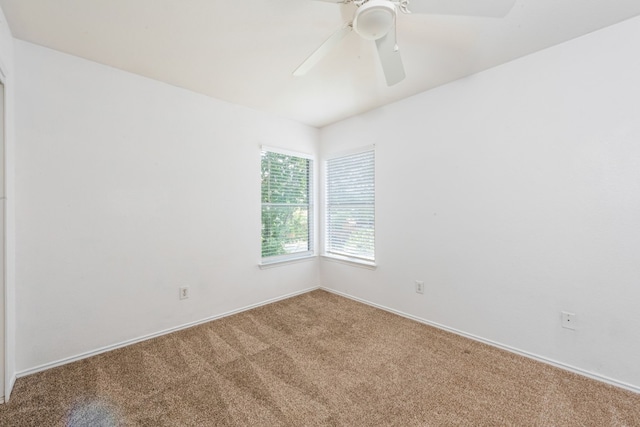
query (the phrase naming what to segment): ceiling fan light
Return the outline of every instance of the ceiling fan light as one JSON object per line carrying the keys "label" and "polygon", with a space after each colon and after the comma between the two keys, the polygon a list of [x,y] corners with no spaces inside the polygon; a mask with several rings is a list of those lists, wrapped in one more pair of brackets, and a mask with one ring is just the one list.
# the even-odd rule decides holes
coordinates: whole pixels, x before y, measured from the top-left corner
{"label": "ceiling fan light", "polygon": [[355,15],[353,22],[353,29],[362,37],[369,40],[376,40],[382,37],[388,33],[394,23],[395,11],[395,6],[387,0],[372,0],[359,7]]}

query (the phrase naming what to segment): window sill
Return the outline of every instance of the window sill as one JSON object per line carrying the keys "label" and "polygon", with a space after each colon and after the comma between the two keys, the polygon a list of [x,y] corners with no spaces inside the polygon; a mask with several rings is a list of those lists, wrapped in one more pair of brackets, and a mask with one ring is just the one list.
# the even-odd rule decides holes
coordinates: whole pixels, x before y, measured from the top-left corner
{"label": "window sill", "polygon": [[282,259],[267,261],[263,261],[258,264],[259,269],[267,269],[281,266],[291,264],[310,261],[316,258],[316,255],[312,254],[304,255],[298,257],[294,257]]}
{"label": "window sill", "polygon": [[375,262],[362,260],[356,258],[352,258],[330,254],[323,254],[322,258],[328,261],[340,263],[354,266],[371,270],[375,270],[377,268],[377,264]]}

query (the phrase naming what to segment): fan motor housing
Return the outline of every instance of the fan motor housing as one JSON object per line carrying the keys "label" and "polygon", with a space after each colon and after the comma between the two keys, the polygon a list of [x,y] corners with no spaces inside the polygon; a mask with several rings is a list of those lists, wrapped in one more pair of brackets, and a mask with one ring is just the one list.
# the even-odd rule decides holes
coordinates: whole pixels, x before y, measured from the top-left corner
{"label": "fan motor housing", "polygon": [[386,35],[391,28],[394,22],[396,11],[394,4],[387,0],[371,0],[357,8],[353,22],[353,29],[362,37],[369,40],[376,40]]}

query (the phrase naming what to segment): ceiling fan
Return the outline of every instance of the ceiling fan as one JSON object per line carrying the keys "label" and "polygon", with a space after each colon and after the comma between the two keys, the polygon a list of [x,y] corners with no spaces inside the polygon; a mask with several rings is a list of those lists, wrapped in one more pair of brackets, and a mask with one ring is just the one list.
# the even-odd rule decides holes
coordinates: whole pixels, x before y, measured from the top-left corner
{"label": "ceiling fan", "polygon": [[378,54],[388,87],[394,85],[405,79],[405,72],[396,38],[396,18],[398,11],[407,14],[416,13],[489,17],[504,17],[513,7],[515,0],[319,0],[343,5],[352,4],[357,8],[351,21],[346,24],[332,35],[293,72],[294,76],[304,75],[337,45],[345,37],[354,30],[363,39],[375,41]]}

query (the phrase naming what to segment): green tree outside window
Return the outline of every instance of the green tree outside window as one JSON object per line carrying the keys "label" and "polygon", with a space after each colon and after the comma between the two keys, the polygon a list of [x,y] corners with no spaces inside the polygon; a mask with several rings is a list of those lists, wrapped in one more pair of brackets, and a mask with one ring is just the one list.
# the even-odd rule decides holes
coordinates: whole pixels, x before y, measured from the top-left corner
{"label": "green tree outside window", "polygon": [[306,158],[269,151],[263,151],[261,159],[262,201],[262,258],[306,252],[311,250],[310,228],[311,220],[310,198],[311,190],[311,175],[312,161]]}

